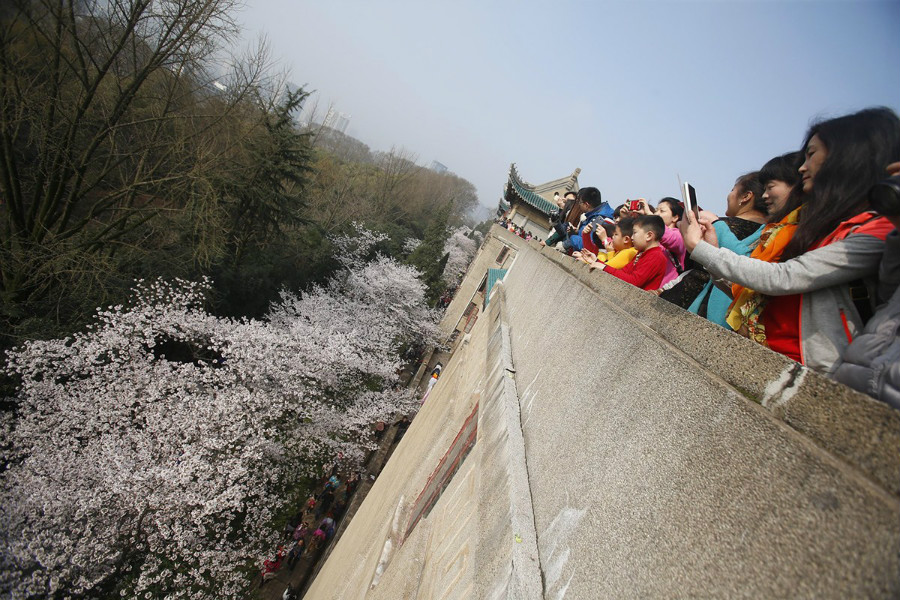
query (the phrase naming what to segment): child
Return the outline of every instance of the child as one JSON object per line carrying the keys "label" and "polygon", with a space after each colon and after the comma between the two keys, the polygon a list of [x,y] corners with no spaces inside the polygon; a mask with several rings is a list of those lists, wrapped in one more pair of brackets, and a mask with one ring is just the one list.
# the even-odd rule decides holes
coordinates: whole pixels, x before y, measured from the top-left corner
{"label": "child", "polygon": [[617,268],[605,263],[603,267],[604,271],[629,283],[647,291],[654,291],[660,288],[669,260],[661,246],[660,241],[665,232],[665,226],[661,217],[654,215],[641,215],[634,220],[632,239],[633,246],[637,254],[632,262],[621,268]]}
{"label": "child", "polygon": [[603,220],[586,226],[582,232],[582,252],[586,251],[596,254],[601,261],[606,261],[610,243],[610,239],[614,233],[615,223]]}
{"label": "child", "polygon": [[634,218],[622,218],[615,226],[613,233],[607,240],[605,231],[598,231],[601,242],[604,246],[610,249],[595,256],[590,252],[583,251],[572,255],[591,265],[591,269],[602,269],[607,265],[620,269],[631,263],[637,254],[632,241],[634,222]]}
{"label": "child", "polygon": [[[617,224],[614,232],[611,238],[613,250],[607,254],[606,265],[619,269],[623,268],[633,261],[638,252],[633,243],[634,227],[635,221],[631,218],[622,218]],[[594,268],[602,268],[604,265],[598,265]]]}

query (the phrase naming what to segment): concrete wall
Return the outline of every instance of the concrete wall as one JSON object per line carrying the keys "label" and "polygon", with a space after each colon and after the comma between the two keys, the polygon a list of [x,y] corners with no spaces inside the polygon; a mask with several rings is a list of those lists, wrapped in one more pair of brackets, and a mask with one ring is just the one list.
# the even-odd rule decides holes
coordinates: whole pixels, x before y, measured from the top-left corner
{"label": "concrete wall", "polygon": [[[508,268],[513,262],[517,253],[517,248],[524,244],[524,240],[503,229],[495,226],[486,237],[481,247],[467,270],[466,275],[461,282],[453,301],[446,311],[441,321],[441,330],[449,337],[459,323],[470,301],[476,301],[480,314],[482,307],[482,296],[475,297],[477,291],[489,268]],[[503,261],[497,261],[504,247],[509,249]]]}
{"label": "concrete wall", "polygon": [[[624,283],[494,228],[490,235],[520,249],[505,281],[493,291],[487,318],[481,318],[449,362],[445,372],[312,587],[308,598],[439,598],[758,597],[898,597],[900,585],[900,413],[823,378],[766,349]],[[479,405],[478,443],[431,512],[402,543],[393,529],[405,530],[410,506],[477,401]],[[370,585],[380,559],[383,573],[374,588]],[[470,268],[465,286],[483,275]]]}

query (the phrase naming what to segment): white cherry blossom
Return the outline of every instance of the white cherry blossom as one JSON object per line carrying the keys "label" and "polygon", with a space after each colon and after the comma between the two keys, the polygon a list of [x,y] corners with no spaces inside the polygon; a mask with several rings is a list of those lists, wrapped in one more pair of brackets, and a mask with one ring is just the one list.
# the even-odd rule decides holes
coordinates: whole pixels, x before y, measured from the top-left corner
{"label": "white cherry blossom", "polygon": [[371,446],[371,424],[415,409],[415,398],[398,386],[399,342],[434,338],[434,315],[424,307],[425,290],[414,269],[378,255],[369,263],[358,262],[377,241],[377,235],[361,234],[343,262],[346,267],[325,285],[300,294],[285,292],[263,320],[237,320],[213,316],[203,308],[208,282],[138,282],[131,303],[99,310],[94,325],[70,338],[30,342],[10,354],[7,369],[21,378],[16,414],[1,421],[0,442],[3,465],[0,499],[0,596],[17,598],[116,594],[131,598],[245,598],[258,563],[276,548],[278,533],[272,518],[301,476],[338,456],[359,461]]}

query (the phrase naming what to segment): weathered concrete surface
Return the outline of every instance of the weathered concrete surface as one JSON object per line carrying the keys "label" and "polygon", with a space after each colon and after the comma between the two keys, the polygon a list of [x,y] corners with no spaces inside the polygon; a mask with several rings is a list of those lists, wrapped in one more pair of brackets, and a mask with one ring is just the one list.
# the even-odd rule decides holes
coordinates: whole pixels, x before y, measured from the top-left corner
{"label": "weathered concrete surface", "polygon": [[487,326],[489,339],[485,363],[485,384],[479,407],[478,444],[481,448],[480,474],[481,484],[478,489],[479,520],[477,550],[475,558],[477,598],[540,598],[542,581],[524,439],[521,424],[521,413],[515,378],[516,371],[512,357],[503,286],[498,286],[490,301]]}
{"label": "weathered concrete surface", "polygon": [[[420,521],[409,538],[402,539],[409,520],[411,506],[478,401],[483,376],[486,341],[483,328],[476,331],[461,345],[395,451],[304,598],[330,598],[343,600],[357,598],[438,598],[449,590],[449,598],[471,598],[474,584],[474,547],[478,540],[475,530],[478,494],[473,491],[478,482],[478,444],[468,456],[429,517]],[[372,580],[388,539],[393,547],[380,581],[372,588]],[[392,532],[392,524],[398,505],[402,508],[399,531]]]}
{"label": "weathered concrete surface", "polygon": [[[494,228],[492,235],[519,249],[510,272],[492,297],[489,314],[481,319],[447,365],[443,376],[310,590],[309,598],[398,598],[799,597],[897,597],[900,593],[900,413],[827,380],[770,351],[621,282]],[[395,516],[408,510],[478,399],[480,405],[478,442],[431,512],[392,554],[375,588],[369,588]],[[530,497],[538,557],[529,563],[541,570],[543,591],[511,585],[528,555],[527,536],[518,535],[526,495]],[[496,398],[518,398],[520,418],[518,425]],[[508,335],[509,367],[502,367],[503,335]],[[483,276],[471,268],[467,280]]]}
{"label": "weathered concrete surface", "polygon": [[[513,352],[522,402],[529,469],[547,598],[656,597],[890,597],[898,594],[898,503],[896,495],[878,485],[898,463],[896,415],[884,406],[807,373],[794,395],[772,409],[789,413],[796,407],[815,438],[802,435],[736,389],[733,381],[761,399],[791,362],[731,333],[720,342],[717,327],[608,277],[579,268],[547,270],[544,256],[520,251],[516,268],[506,279]],[[829,432],[835,413],[846,418],[862,405],[853,425]],[[547,363],[546,328],[554,330],[559,360]],[[851,439],[850,430],[875,418],[863,439]],[[835,438],[854,451],[835,456],[836,442],[825,447],[824,438]],[[572,271],[589,280],[590,286],[571,284]],[[548,304],[531,292],[538,286],[555,301]],[[855,456],[879,457],[868,464],[848,464]],[[813,386],[817,386],[819,403],[810,407]],[[869,471],[879,460],[890,468]],[[593,290],[605,287],[605,299]]]}
{"label": "weathered concrete surface", "polygon": [[[590,271],[587,266],[550,249],[543,249],[542,256],[556,264],[596,294],[593,311],[604,320],[627,320],[634,328],[649,330],[652,336],[669,343],[673,348],[703,367],[706,373],[728,384],[747,399],[768,407],[773,415],[784,420],[826,449],[853,465],[893,494],[900,495],[900,412],[817,374],[772,351],[607,275]],[[562,302],[573,285],[570,279],[557,276],[551,281],[543,276],[545,269],[539,269],[541,276],[532,277],[530,285],[551,288],[554,302]],[[521,253],[529,258],[529,266],[522,270],[534,273],[536,253]],[[534,308],[544,306],[543,302],[533,301]],[[534,322],[535,318],[529,316],[524,320]],[[525,295],[521,302],[531,302]]]}

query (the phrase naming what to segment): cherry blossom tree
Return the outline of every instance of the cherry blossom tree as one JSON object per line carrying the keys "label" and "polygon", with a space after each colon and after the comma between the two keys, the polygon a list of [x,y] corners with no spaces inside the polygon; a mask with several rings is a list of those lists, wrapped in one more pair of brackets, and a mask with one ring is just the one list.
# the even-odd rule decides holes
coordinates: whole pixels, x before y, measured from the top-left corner
{"label": "cherry blossom tree", "polygon": [[[245,598],[254,567],[278,544],[273,520],[282,499],[303,474],[341,454],[348,460],[360,460],[370,446],[371,423],[414,410],[416,400],[398,385],[398,343],[413,338],[431,338],[436,330],[432,313],[424,307],[425,290],[415,270],[380,256],[363,263],[355,249],[342,258],[346,268],[326,284],[301,294],[285,292],[263,320],[238,320],[215,317],[203,308],[209,282],[139,282],[130,303],[98,311],[96,322],[85,331],[65,339],[30,342],[10,354],[7,369],[21,379],[15,414],[4,417],[0,436],[3,470],[0,497],[0,596],[20,598],[108,596],[159,598]],[[375,234],[356,236],[363,254],[371,248]]]}
{"label": "cherry blossom tree", "polygon": [[404,240],[402,247],[404,253],[409,254],[413,252],[422,242],[419,238],[409,237]]}
{"label": "cherry blossom tree", "polygon": [[465,226],[461,226],[452,231],[444,246],[444,253],[450,254],[441,278],[449,285],[455,285],[460,282],[478,249],[478,242],[472,238],[472,230]]}

